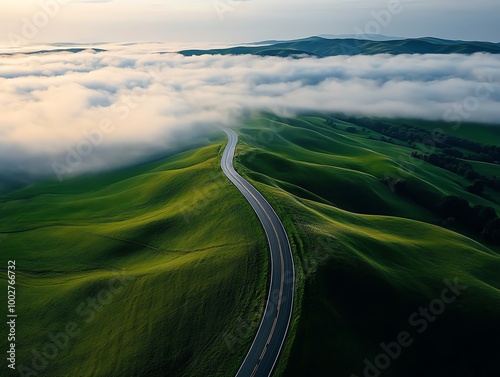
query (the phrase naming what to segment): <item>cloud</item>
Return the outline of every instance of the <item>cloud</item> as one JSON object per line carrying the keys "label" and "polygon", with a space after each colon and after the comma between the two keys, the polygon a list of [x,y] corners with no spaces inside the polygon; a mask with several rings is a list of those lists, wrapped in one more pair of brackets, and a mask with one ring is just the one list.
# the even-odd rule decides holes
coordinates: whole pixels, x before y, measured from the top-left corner
{"label": "cloud", "polygon": [[108,52],[96,53],[90,50],[75,54],[68,53],[0,56],[0,105],[2,112],[0,119],[0,177],[59,173],[60,177],[97,169],[107,169],[129,164],[175,147],[181,131],[186,138],[201,128],[220,124],[236,126],[247,111],[284,111],[291,114],[300,111],[342,112],[355,115],[457,120],[497,123],[500,118],[500,57],[492,55],[389,55],[298,59],[248,56],[214,56],[186,57],[176,54],[157,54],[137,46],[114,46]]}

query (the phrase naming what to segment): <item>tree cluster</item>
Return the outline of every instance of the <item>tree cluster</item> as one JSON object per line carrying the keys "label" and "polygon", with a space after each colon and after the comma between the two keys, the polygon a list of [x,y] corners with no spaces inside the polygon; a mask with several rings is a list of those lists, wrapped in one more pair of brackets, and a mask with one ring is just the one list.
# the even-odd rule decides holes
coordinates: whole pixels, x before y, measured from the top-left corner
{"label": "tree cluster", "polygon": [[333,128],[337,128],[336,122],[335,124],[332,120],[328,119],[326,121],[325,119],[325,124],[331,126]]}
{"label": "tree cluster", "polygon": [[448,223],[452,223],[455,221],[480,234],[481,238],[488,242],[495,244],[500,244],[500,219],[493,208],[480,205],[471,206],[466,199],[456,196],[446,196],[440,203],[438,207],[440,214],[443,218],[446,218]]}
{"label": "tree cluster", "polygon": [[385,178],[384,182],[389,185],[393,185],[396,193],[403,195],[414,201],[420,205],[441,217],[444,221],[439,224],[442,226],[455,228],[462,226],[472,231],[478,235],[485,241],[492,244],[500,245],[500,219],[493,208],[480,205],[471,206],[466,199],[456,196],[449,196],[439,199],[428,193],[421,190],[413,185],[409,185],[406,180],[400,179],[395,182],[391,182]]}
{"label": "tree cluster", "polygon": [[[500,191],[500,179],[496,177],[488,177],[477,172],[470,163],[464,161],[459,158],[460,152],[454,153],[449,150],[447,154],[443,153],[434,153],[427,155],[416,152],[410,153],[411,157],[425,161],[433,165],[460,175],[473,182],[472,186],[467,186],[467,190],[477,195],[482,194],[485,186]],[[455,153],[455,157],[451,155]]]}
{"label": "tree cluster", "polygon": [[500,147],[488,145],[453,136],[448,136],[446,139],[446,144],[454,147],[468,150],[473,152],[477,154],[477,156],[469,156],[468,159],[485,162],[494,163],[500,163]]}
{"label": "tree cluster", "polygon": [[[500,146],[488,145],[462,138],[454,136],[447,135],[441,132],[428,130],[404,124],[398,125],[392,125],[368,118],[356,118],[350,117],[345,119],[346,121],[372,130],[390,138],[406,142],[410,145],[417,143],[428,145],[432,145],[438,148],[444,149],[451,153],[455,154],[455,157],[464,158],[469,160],[493,163],[500,163]],[[466,156],[461,152],[452,148],[458,148],[466,150],[474,153]]]}

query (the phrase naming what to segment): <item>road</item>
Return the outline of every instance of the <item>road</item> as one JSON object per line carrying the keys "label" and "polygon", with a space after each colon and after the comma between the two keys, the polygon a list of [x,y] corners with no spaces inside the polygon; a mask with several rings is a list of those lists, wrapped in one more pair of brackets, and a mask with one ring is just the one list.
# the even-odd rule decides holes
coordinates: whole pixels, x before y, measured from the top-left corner
{"label": "road", "polygon": [[290,324],[293,306],[295,277],[295,272],[290,244],[285,230],[279,218],[267,200],[247,181],[236,172],[233,166],[233,159],[238,138],[235,132],[226,128],[222,128],[228,136],[228,143],[223,153],[221,164],[222,170],[228,178],[241,192],[255,211],[265,231],[269,246],[271,265],[269,291],[265,311],[258,330],[250,349],[235,377],[269,377],[273,371],[284,343],[285,338]]}

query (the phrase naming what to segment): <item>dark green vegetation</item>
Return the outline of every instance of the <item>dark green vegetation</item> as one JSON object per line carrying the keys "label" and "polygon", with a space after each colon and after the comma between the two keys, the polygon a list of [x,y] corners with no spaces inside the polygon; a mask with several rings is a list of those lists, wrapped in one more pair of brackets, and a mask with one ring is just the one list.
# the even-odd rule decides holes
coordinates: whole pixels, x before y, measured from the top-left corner
{"label": "dark green vegetation", "polygon": [[[17,261],[17,308],[19,315],[17,326],[17,363],[34,371],[40,376],[60,377],[73,376],[111,377],[116,376],[226,376],[235,374],[249,347],[265,302],[267,267],[265,239],[257,220],[239,192],[225,177],[219,167],[222,150],[226,140],[221,132],[205,145],[150,164],[111,173],[84,176],[59,183],[40,183],[0,196],[0,246],[4,271],[10,258]],[[55,343],[57,356],[45,364],[37,355],[53,355]],[[5,271],[1,272],[0,287],[2,291],[6,291]],[[2,337],[2,350],[7,350],[6,337]]]}
{"label": "dark green vegetation", "polygon": [[[437,128],[430,130],[408,125],[403,123],[396,125],[377,120],[365,118],[344,118],[344,120],[362,127],[361,133],[369,129],[381,135],[377,138],[370,135],[369,138],[376,139],[393,144],[398,140],[403,142],[413,149],[409,156],[466,178],[470,183],[465,190],[498,205],[498,199],[486,192],[485,187],[500,193],[500,178],[496,176],[500,171],[500,146],[489,145],[472,140],[446,134],[443,128]],[[492,244],[500,245],[500,222],[494,208],[485,206],[481,204],[470,206],[466,199],[455,196],[444,197],[440,201],[428,195],[419,188],[408,184],[405,179],[389,177],[383,179],[393,191],[405,196],[427,209],[436,213],[446,220],[442,225],[457,228],[457,222],[473,231],[485,241]],[[474,166],[478,161],[483,163],[483,173],[485,164],[490,167],[485,174],[478,173]],[[335,129],[338,125],[331,119],[326,119],[325,124]],[[343,129],[347,132],[358,133],[358,128],[350,126]],[[477,128],[485,129],[477,124]],[[411,167],[405,166],[408,171]]]}
{"label": "dark green vegetation", "polygon": [[[467,138],[450,135],[442,128],[436,127],[431,130],[413,125],[402,123],[396,125],[385,122],[367,118],[356,118],[344,117],[344,120],[355,124],[359,126],[368,128],[390,138],[406,142],[411,146],[415,144],[424,144],[434,148],[439,148],[442,153],[450,157],[465,158],[468,160],[500,164],[500,146],[494,145],[490,145]],[[350,132],[357,132],[356,127],[350,127],[346,129]],[[325,123],[333,126],[334,122],[329,118]],[[453,125],[445,128],[449,129],[460,128]],[[476,126],[482,130],[486,127]],[[488,140],[491,141],[497,139],[494,137]]]}
{"label": "dark green vegetation", "polygon": [[[490,199],[475,195],[465,189],[470,183],[466,178],[409,156],[413,150],[424,150],[425,146],[417,143],[412,146],[396,140],[392,143],[381,141],[382,134],[340,119],[314,115],[288,119],[265,117],[248,122],[240,129],[241,141],[236,166],[267,196],[282,218],[294,245],[297,270],[297,298],[294,321],[278,371],[282,376],[341,376],[364,376],[365,359],[372,363],[383,350],[379,344],[395,342],[400,332],[407,331],[413,341],[381,376],[496,376],[500,371],[497,361],[497,341],[500,336],[500,263],[499,248],[482,241],[479,236],[458,224],[451,231],[439,225],[443,220],[440,214],[407,196],[394,191],[384,180],[403,180],[426,201],[440,202],[443,198],[454,196],[465,198],[471,205],[482,205],[500,213],[500,193],[485,187]],[[443,313],[427,322],[427,329],[414,324],[420,308],[427,308],[446,289],[445,279],[468,286],[453,303],[446,305]],[[499,166],[490,164],[487,169],[498,176]],[[408,319],[417,311],[413,324]],[[448,124],[439,124],[445,130]]]}
{"label": "dark green vegetation", "polygon": [[453,53],[468,54],[483,52],[495,54],[500,53],[500,44],[485,42],[452,41],[434,38],[423,38],[387,41],[376,41],[352,39],[328,39],[320,37],[311,37],[304,39],[290,41],[272,42],[268,45],[252,46],[242,46],[222,49],[202,50],[187,50],[179,52],[185,56],[202,55],[238,55],[249,54],[261,56],[277,56],[281,57],[296,56],[308,56],[323,57],[343,55],[354,56],[352,55],[399,54],[449,54]]}

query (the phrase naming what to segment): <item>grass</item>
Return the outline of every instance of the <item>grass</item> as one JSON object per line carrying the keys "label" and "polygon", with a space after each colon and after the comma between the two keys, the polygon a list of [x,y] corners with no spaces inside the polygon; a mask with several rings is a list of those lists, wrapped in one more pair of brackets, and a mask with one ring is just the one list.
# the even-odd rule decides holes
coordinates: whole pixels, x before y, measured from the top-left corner
{"label": "grass", "polygon": [[[257,219],[237,189],[226,179],[218,166],[226,138],[219,132],[200,145],[150,163],[115,171],[72,178],[61,183],[46,181],[0,195],[0,242],[5,267],[7,259],[16,259],[18,288],[18,363],[33,369],[35,353],[50,351],[50,344],[64,343],[39,373],[44,376],[234,376],[250,345],[258,325],[266,295],[268,265],[266,240]],[[500,262],[499,249],[471,237],[433,225],[439,220],[436,214],[404,196],[394,194],[382,179],[404,179],[432,202],[448,195],[460,195],[474,204],[490,205],[500,214],[500,195],[488,190],[489,200],[464,191],[465,178],[408,157],[412,150],[402,143],[391,144],[376,140],[374,133],[339,120],[337,129],[326,126],[322,114],[310,114],[284,120],[264,113],[241,124],[235,165],[270,201],[285,225],[292,245],[297,272],[296,299],[292,324],[276,372],[276,376],[363,376],[364,360],[373,361],[383,351],[379,344],[393,342],[401,331],[408,331],[414,341],[382,374],[386,376],[498,376],[496,339],[500,336]],[[439,297],[447,281],[457,280],[468,287],[421,335],[409,321],[410,315]],[[479,139],[491,129],[464,125],[461,136]],[[498,165],[473,163],[476,171],[498,176]],[[358,128],[356,135],[343,130],[345,126]],[[0,284],[5,289],[6,281],[4,272]]]}
{"label": "grass", "polygon": [[[293,323],[284,353],[279,364],[278,375],[287,376],[318,375],[363,376],[364,359],[373,361],[382,351],[379,343],[395,341],[400,331],[408,331],[415,341],[382,375],[387,376],[471,376],[490,376],[498,374],[495,351],[500,329],[497,319],[500,313],[500,258],[496,249],[465,236],[434,225],[437,216],[409,199],[392,193],[380,180],[386,176],[399,176],[422,189],[432,199],[454,194],[464,196],[473,203],[492,206],[500,213],[498,204],[465,192],[466,179],[435,167],[405,158],[412,151],[408,147],[368,139],[369,133],[353,134],[326,126],[321,116],[302,116],[285,120],[264,114],[260,119],[249,120],[240,129],[241,140],[236,163],[237,169],[255,184],[268,198],[284,221],[294,247],[297,270],[297,296]],[[452,281],[456,278],[469,288],[421,335],[409,322],[410,315],[439,297],[445,287],[445,279]],[[487,166],[493,171],[499,172],[498,166]]]}
{"label": "grass", "polygon": [[[79,331],[39,373],[45,376],[227,376],[235,373],[249,346],[259,321],[265,299],[267,275],[267,246],[257,218],[238,191],[223,175],[218,164],[225,141],[221,133],[205,146],[169,157],[156,162],[116,172],[80,177],[60,183],[44,182],[1,196],[2,260],[15,259],[17,263],[18,364],[37,371],[32,365],[37,351],[43,354],[53,343],[51,336],[64,332],[68,323],[74,323]],[[6,281],[2,275],[1,286],[5,289]]]}

